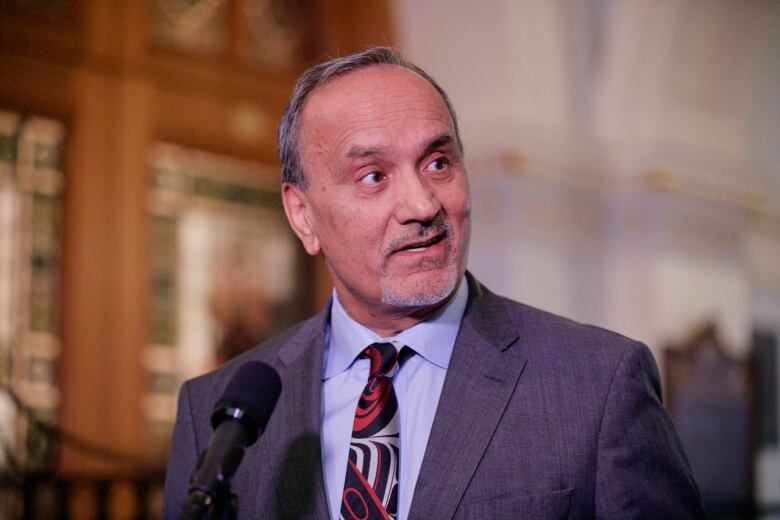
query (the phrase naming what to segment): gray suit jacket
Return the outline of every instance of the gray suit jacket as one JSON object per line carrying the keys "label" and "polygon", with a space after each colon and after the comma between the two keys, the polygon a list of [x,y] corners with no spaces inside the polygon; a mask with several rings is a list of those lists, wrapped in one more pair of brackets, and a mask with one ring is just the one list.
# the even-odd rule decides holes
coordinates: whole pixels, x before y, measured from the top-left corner
{"label": "gray suit jacket", "polygon": [[[451,359],[411,505],[410,519],[553,519],[704,518],[700,498],[672,424],[661,405],[657,370],[650,351],[640,343],[595,327],[582,325],[492,294],[469,276],[470,296]],[[176,518],[199,454],[207,447],[211,433],[208,417],[227,383],[242,363],[260,359],[278,369],[283,385],[281,396],[264,434],[248,451],[231,484],[239,497],[239,518],[328,519],[320,451],[321,375],[329,305],[322,312],[207,375],[189,381],[182,387],[166,482],[163,518]]]}

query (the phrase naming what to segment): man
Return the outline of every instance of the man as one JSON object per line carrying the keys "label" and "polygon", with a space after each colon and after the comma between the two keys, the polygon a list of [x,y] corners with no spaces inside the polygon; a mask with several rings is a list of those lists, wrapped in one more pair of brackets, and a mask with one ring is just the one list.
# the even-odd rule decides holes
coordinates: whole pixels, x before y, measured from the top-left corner
{"label": "man", "polygon": [[283,176],[282,200],[290,225],[310,255],[322,254],[335,284],[333,298],[319,314],[207,375],[188,382],[182,387],[166,486],[165,517],[177,514],[200,451],[206,447],[211,433],[208,419],[216,399],[239,367],[251,360],[263,360],[278,369],[284,389],[265,433],[248,452],[232,482],[241,518],[398,518],[403,519],[498,518],[703,518],[699,496],[671,423],[661,405],[655,361],[645,346],[613,333],[575,323],[494,295],[465,272],[470,229],[469,189],[455,115],[446,94],[430,77],[389,49],[377,48],[315,66],[301,76],[280,123],[279,142]]}

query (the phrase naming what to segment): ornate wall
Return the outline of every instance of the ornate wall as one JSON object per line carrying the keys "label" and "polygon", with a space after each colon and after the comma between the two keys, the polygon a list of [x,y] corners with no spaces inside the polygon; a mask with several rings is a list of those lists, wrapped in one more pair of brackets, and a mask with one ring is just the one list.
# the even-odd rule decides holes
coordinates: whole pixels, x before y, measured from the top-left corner
{"label": "ornate wall", "polygon": [[[394,1],[401,46],[444,85],[452,97],[461,120],[473,191],[474,225],[469,267],[490,287],[522,301],[622,332],[647,342],[662,362],[661,347],[686,335],[705,320],[716,321],[725,346],[742,357],[749,351],[755,330],[769,331],[780,338],[780,135],[780,7],[776,2],[597,0],[512,0],[427,2]],[[780,454],[776,443],[764,446],[758,460],[757,494],[765,502],[779,501]]]}
{"label": "ornate wall", "polygon": [[[280,308],[287,318],[263,311],[276,326],[310,311],[329,289],[320,265],[304,260],[281,224],[275,137],[276,123],[298,73],[314,59],[392,40],[385,1],[169,0],[60,0],[49,2],[2,0],[0,23],[0,111],[0,197],[3,231],[9,226],[14,186],[8,182],[6,149],[20,121],[32,121],[31,116],[54,120],[62,132],[62,234],[55,253],[62,256],[55,273],[61,283],[60,300],[47,299],[55,308],[58,348],[50,357],[56,407],[49,406],[52,421],[79,438],[115,449],[129,457],[96,457],[63,442],[54,453],[61,472],[112,472],[131,469],[138,458],[165,452],[171,421],[171,407],[179,380],[216,363],[215,345],[226,335],[248,341],[255,337],[245,327],[261,328],[252,318],[236,319],[236,291],[262,285],[275,300],[273,307],[256,291],[248,296],[254,309]],[[14,380],[23,366],[6,364],[11,315],[17,316],[23,302],[4,285],[0,290],[0,326],[3,379]],[[224,265],[230,253],[247,265],[255,262],[282,274],[265,283],[246,267],[248,286],[239,288]],[[8,258],[21,252],[5,234],[0,239],[0,273],[10,272]],[[45,277],[33,275],[34,283],[45,283]],[[250,237],[240,245],[237,235]]]}

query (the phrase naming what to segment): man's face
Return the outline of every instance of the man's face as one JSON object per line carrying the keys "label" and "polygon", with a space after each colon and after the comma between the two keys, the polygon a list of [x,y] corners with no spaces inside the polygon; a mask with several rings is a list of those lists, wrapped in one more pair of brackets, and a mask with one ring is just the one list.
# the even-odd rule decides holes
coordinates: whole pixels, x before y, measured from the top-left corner
{"label": "man's face", "polygon": [[470,204],[468,183],[449,114],[442,99],[432,86],[415,73],[397,66],[377,65],[339,77],[312,93],[304,104],[299,135],[300,158],[308,184],[305,190],[285,185],[283,198],[290,221],[309,254],[323,254],[342,303],[351,313],[372,315],[433,307],[449,297],[464,273],[470,230]]}

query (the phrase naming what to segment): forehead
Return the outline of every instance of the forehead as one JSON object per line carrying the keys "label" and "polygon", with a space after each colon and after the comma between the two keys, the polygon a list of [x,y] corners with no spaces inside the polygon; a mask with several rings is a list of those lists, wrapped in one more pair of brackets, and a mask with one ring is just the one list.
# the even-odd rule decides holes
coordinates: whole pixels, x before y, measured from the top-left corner
{"label": "forehead", "polygon": [[384,145],[386,141],[426,139],[428,133],[452,132],[452,122],[444,101],[432,85],[419,75],[407,69],[392,65],[375,65],[335,78],[309,95],[304,105],[301,118],[300,135],[301,151],[306,155],[313,150],[336,155],[354,144],[367,145]]}

